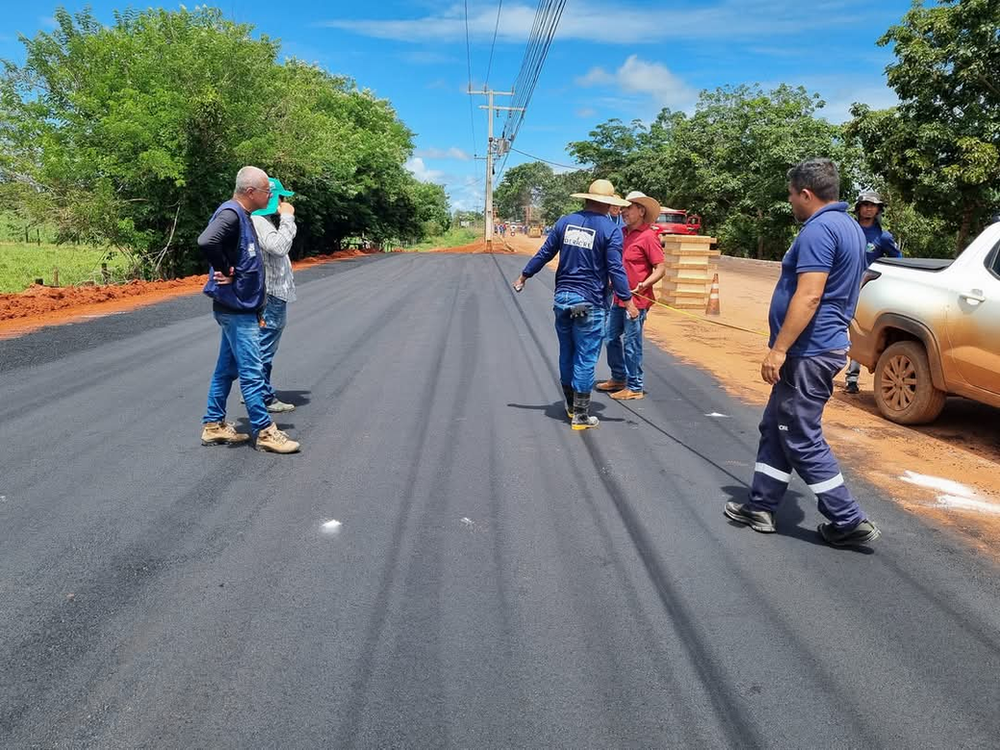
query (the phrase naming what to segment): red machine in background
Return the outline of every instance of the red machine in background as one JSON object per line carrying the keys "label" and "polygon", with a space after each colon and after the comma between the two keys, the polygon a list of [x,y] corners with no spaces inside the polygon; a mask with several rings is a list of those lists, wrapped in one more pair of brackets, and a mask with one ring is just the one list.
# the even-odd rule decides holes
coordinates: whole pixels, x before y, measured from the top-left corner
{"label": "red machine in background", "polygon": [[699,235],[701,227],[701,220],[699,215],[690,215],[685,211],[668,208],[663,208],[652,227],[658,234],[689,235]]}

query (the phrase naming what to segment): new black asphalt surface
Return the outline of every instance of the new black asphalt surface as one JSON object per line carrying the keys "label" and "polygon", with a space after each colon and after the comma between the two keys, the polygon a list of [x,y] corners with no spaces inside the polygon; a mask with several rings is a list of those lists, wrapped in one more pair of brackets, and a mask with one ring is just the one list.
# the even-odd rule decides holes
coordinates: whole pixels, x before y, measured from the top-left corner
{"label": "new black asphalt surface", "polygon": [[[868,550],[835,550],[819,544],[814,529],[821,519],[802,484],[794,484],[776,535],[760,535],[723,518],[725,500],[744,497],[752,472],[759,409],[733,401],[710,377],[646,345],[647,399],[623,404],[595,395],[599,430],[572,433],[563,414],[551,317],[552,274],[545,271],[516,296],[510,289],[523,257],[409,254],[347,261],[302,272],[275,371],[275,383],[297,410],[277,420],[304,444],[302,454],[288,457],[199,444],[200,421],[220,334],[201,296],[0,342],[0,672],[0,747],[338,748],[359,747],[551,748],[918,748],[997,747],[1000,742],[1000,590],[995,567],[881,497],[846,468],[850,482],[885,536]],[[229,414],[247,425],[234,390]]]}

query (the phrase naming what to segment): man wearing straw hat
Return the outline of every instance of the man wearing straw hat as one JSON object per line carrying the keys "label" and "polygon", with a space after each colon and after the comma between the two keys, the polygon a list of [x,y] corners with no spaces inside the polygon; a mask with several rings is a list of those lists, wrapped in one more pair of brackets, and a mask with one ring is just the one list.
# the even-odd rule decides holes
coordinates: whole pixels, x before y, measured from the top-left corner
{"label": "man wearing straw hat", "polygon": [[575,193],[571,197],[584,199],[584,210],[562,217],[556,222],[539,251],[527,264],[513,287],[520,293],[526,282],[558,254],[559,258],[554,299],[555,326],[560,346],[559,362],[561,382],[573,430],[583,430],[599,426],[598,418],[588,415],[596,365],[604,335],[606,311],[605,290],[610,282],[630,318],[637,318],[639,313],[633,300],[622,261],[622,233],[607,215],[611,205],[626,206],[628,202],[616,196],[613,185],[607,180],[600,179],[592,182],[587,193]]}
{"label": "man wearing straw hat", "polygon": [[639,314],[633,319],[625,315],[625,304],[616,296],[610,309],[607,331],[607,356],[612,378],[596,385],[596,390],[610,393],[610,397],[619,401],[644,398],[642,360],[643,328],[647,313],[655,298],[654,286],[665,274],[665,257],[657,234],[649,227],[661,211],[659,201],[634,190],[625,197],[629,204],[623,211],[625,223],[623,246],[623,263]]}

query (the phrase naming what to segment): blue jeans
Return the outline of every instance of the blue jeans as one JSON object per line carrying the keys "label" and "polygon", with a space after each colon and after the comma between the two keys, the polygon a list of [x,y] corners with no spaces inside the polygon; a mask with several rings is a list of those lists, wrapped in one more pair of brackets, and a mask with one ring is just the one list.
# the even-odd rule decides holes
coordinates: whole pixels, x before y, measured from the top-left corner
{"label": "blue jeans", "polygon": [[642,367],[643,349],[643,329],[648,310],[640,308],[637,320],[628,319],[625,308],[613,306],[610,311],[607,329],[607,358],[612,380],[624,382],[630,391],[643,392],[643,371]]}
{"label": "blue jeans", "polygon": [[213,314],[221,329],[222,334],[219,355],[208,393],[207,410],[202,423],[224,421],[226,414],[226,403],[234,380],[238,378],[252,428],[256,432],[269,426],[272,422],[264,402],[264,381],[260,345],[260,329],[256,313],[227,313],[217,311]]}
{"label": "blue jeans", "polygon": [[271,382],[272,365],[286,322],[286,301],[268,294],[266,307],[263,315],[265,324],[260,334],[260,344],[264,383],[264,398],[265,404],[270,404],[277,398]]}
{"label": "blue jeans", "polygon": [[[595,370],[604,335],[604,326],[606,311],[601,307],[594,306],[579,295],[571,292],[556,292],[554,300],[555,327],[560,346],[559,361],[561,385],[572,387],[575,392],[589,394],[593,389],[595,378]],[[571,317],[571,307],[577,305],[590,305],[586,314],[579,317]]]}
{"label": "blue jeans", "polygon": [[833,391],[833,377],[845,366],[846,354],[832,352],[810,357],[788,357],[780,372],[780,381],[774,385],[759,428],[761,434],[749,502],[750,507],[775,512],[783,498],[794,470],[817,496],[819,511],[839,528],[851,528],[866,518],[864,513],[846,486],[838,464],[823,436],[821,423],[823,411]]}

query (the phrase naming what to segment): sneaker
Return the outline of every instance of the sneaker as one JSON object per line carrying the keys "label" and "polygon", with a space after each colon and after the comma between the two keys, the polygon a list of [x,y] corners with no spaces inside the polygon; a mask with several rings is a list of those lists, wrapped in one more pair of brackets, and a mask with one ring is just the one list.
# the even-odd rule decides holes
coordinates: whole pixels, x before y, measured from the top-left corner
{"label": "sneaker", "polygon": [[210,422],[204,424],[201,439],[203,445],[230,444],[238,444],[250,440],[250,434],[238,433],[235,429],[235,424],[223,421],[218,422]]}
{"label": "sneaker", "polygon": [[288,454],[297,452],[300,447],[299,443],[290,439],[287,434],[278,429],[273,422],[270,426],[260,431],[258,434],[255,446],[257,450],[268,451],[283,454]]}
{"label": "sneaker", "polygon": [[776,530],[773,513],[767,511],[750,509],[747,504],[741,504],[734,501],[726,502],[724,511],[725,515],[735,522],[750,526],[754,530],[763,533],[774,533]]}
{"label": "sneaker", "polygon": [[833,546],[840,547],[858,545],[876,540],[881,536],[881,532],[873,523],[866,519],[850,529],[839,529],[831,523],[822,523],[816,529],[824,541]]}
{"label": "sneaker", "polygon": [[599,382],[595,385],[595,389],[602,392],[615,392],[625,388],[626,384],[624,381],[610,379],[608,380]]}
{"label": "sneaker", "polygon": [[276,398],[274,401],[266,404],[266,408],[269,413],[284,413],[294,411],[296,407],[292,404],[283,402]]}
{"label": "sneaker", "polygon": [[617,400],[635,400],[644,398],[644,391],[634,391],[626,388],[610,394],[610,398]]}
{"label": "sneaker", "polygon": [[852,382],[850,381],[846,383],[845,391],[844,392],[848,394],[857,394],[860,392],[857,382]]}
{"label": "sneaker", "polygon": [[588,415],[578,415],[574,414],[571,425],[573,430],[578,431],[599,427],[599,420],[596,416]]}

